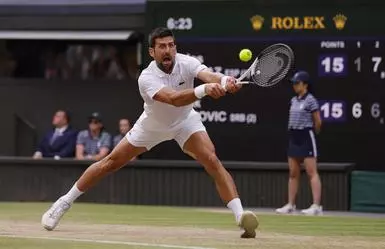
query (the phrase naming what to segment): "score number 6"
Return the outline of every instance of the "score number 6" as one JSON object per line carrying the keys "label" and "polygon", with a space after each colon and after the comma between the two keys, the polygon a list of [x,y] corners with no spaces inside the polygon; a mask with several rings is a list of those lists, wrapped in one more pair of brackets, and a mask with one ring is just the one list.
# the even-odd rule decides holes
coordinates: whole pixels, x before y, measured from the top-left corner
{"label": "score number 6", "polygon": [[[360,119],[363,113],[362,108],[362,104],[358,102],[357,102],[353,104],[352,109],[352,114],[355,119]],[[373,103],[371,106],[370,111],[371,117],[375,119],[380,118],[381,114],[380,105],[379,103]]]}

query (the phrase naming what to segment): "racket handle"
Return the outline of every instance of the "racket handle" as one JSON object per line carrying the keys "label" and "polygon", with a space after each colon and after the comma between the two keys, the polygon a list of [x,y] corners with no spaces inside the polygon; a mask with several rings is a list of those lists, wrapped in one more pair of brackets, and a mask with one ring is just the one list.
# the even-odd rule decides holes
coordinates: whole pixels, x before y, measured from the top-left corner
{"label": "racket handle", "polygon": [[[251,82],[249,81],[237,81],[235,84],[237,85],[248,84]],[[226,84],[222,85],[222,87],[227,93],[226,85],[224,85]]]}
{"label": "racket handle", "polygon": [[[237,81],[235,84],[237,85],[248,84],[251,82],[249,81]],[[225,91],[227,92],[227,90],[225,86],[222,86]]]}
{"label": "racket handle", "polygon": [[237,81],[235,84],[239,85],[244,84],[248,84],[251,82],[249,81]]}

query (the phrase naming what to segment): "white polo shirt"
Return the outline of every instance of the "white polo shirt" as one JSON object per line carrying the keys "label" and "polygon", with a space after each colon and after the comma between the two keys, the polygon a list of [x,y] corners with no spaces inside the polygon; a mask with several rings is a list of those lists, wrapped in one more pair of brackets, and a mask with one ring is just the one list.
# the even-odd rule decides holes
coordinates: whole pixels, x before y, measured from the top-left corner
{"label": "white polo shirt", "polygon": [[194,87],[194,80],[200,71],[207,68],[206,66],[200,63],[200,61],[193,57],[177,53],[175,60],[175,64],[171,74],[167,74],[158,68],[155,61],[152,61],[147,68],[142,71],[138,81],[140,93],[144,101],[144,111],[138,121],[144,128],[152,130],[162,130],[169,129],[177,125],[182,121],[186,119],[189,114],[193,111],[193,104],[180,107],[176,107],[168,104],[153,100],[154,95],[161,89],[166,86],[178,91],[179,90],[190,89]]}

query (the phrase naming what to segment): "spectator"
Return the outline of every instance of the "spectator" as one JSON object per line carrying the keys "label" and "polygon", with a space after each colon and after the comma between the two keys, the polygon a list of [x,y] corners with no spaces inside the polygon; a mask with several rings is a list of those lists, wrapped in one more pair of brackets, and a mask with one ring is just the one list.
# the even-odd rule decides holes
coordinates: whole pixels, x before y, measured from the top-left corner
{"label": "spectator", "polygon": [[63,110],[58,110],[53,117],[52,123],[55,128],[47,132],[39,144],[37,151],[34,153],[33,158],[36,159],[40,159],[45,157],[58,159],[62,158],[75,157],[75,152],[76,140],[77,132],[69,126],[70,120],[69,113]]}
{"label": "spectator", "polygon": [[[119,122],[119,134],[115,135],[113,139],[113,147],[114,147],[124,138],[126,134],[131,128],[131,124],[129,120],[130,119],[125,118],[121,118]],[[138,159],[135,157],[130,160],[132,161]]]}
{"label": "spectator", "polygon": [[99,160],[105,157],[109,152],[111,148],[111,135],[107,132],[104,129],[101,116],[98,112],[95,112],[90,115],[88,119],[89,123],[89,129],[81,131],[78,135],[77,139],[76,152],[76,159],[82,160],[83,159],[95,160]]}
{"label": "spectator", "polygon": [[114,148],[126,134],[131,128],[131,126],[130,121],[126,118],[121,118],[119,122],[119,134],[113,137],[113,143]]}

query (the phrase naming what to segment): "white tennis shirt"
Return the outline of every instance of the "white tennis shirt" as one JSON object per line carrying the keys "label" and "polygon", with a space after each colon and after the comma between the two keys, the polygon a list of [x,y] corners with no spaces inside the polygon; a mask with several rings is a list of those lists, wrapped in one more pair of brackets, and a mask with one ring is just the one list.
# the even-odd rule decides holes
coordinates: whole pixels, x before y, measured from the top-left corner
{"label": "white tennis shirt", "polygon": [[178,90],[191,89],[194,87],[194,78],[196,78],[199,72],[207,68],[206,66],[200,63],[200,61],[193,57],[177,53],[175,60],[175,64],[171,74],[167,74],[158,68],[155,61],[152,61],[141,73],[138,80],[139,90],[144,102],[144,110],[138,121],[145,128],[153,130],[160,130],[169,129],[186,119],[189,114],[193,111],[193,103],[189,105],[178,107],[157,101],[153,99],[154,95],[161,89],[166,86],[178,91]]}

